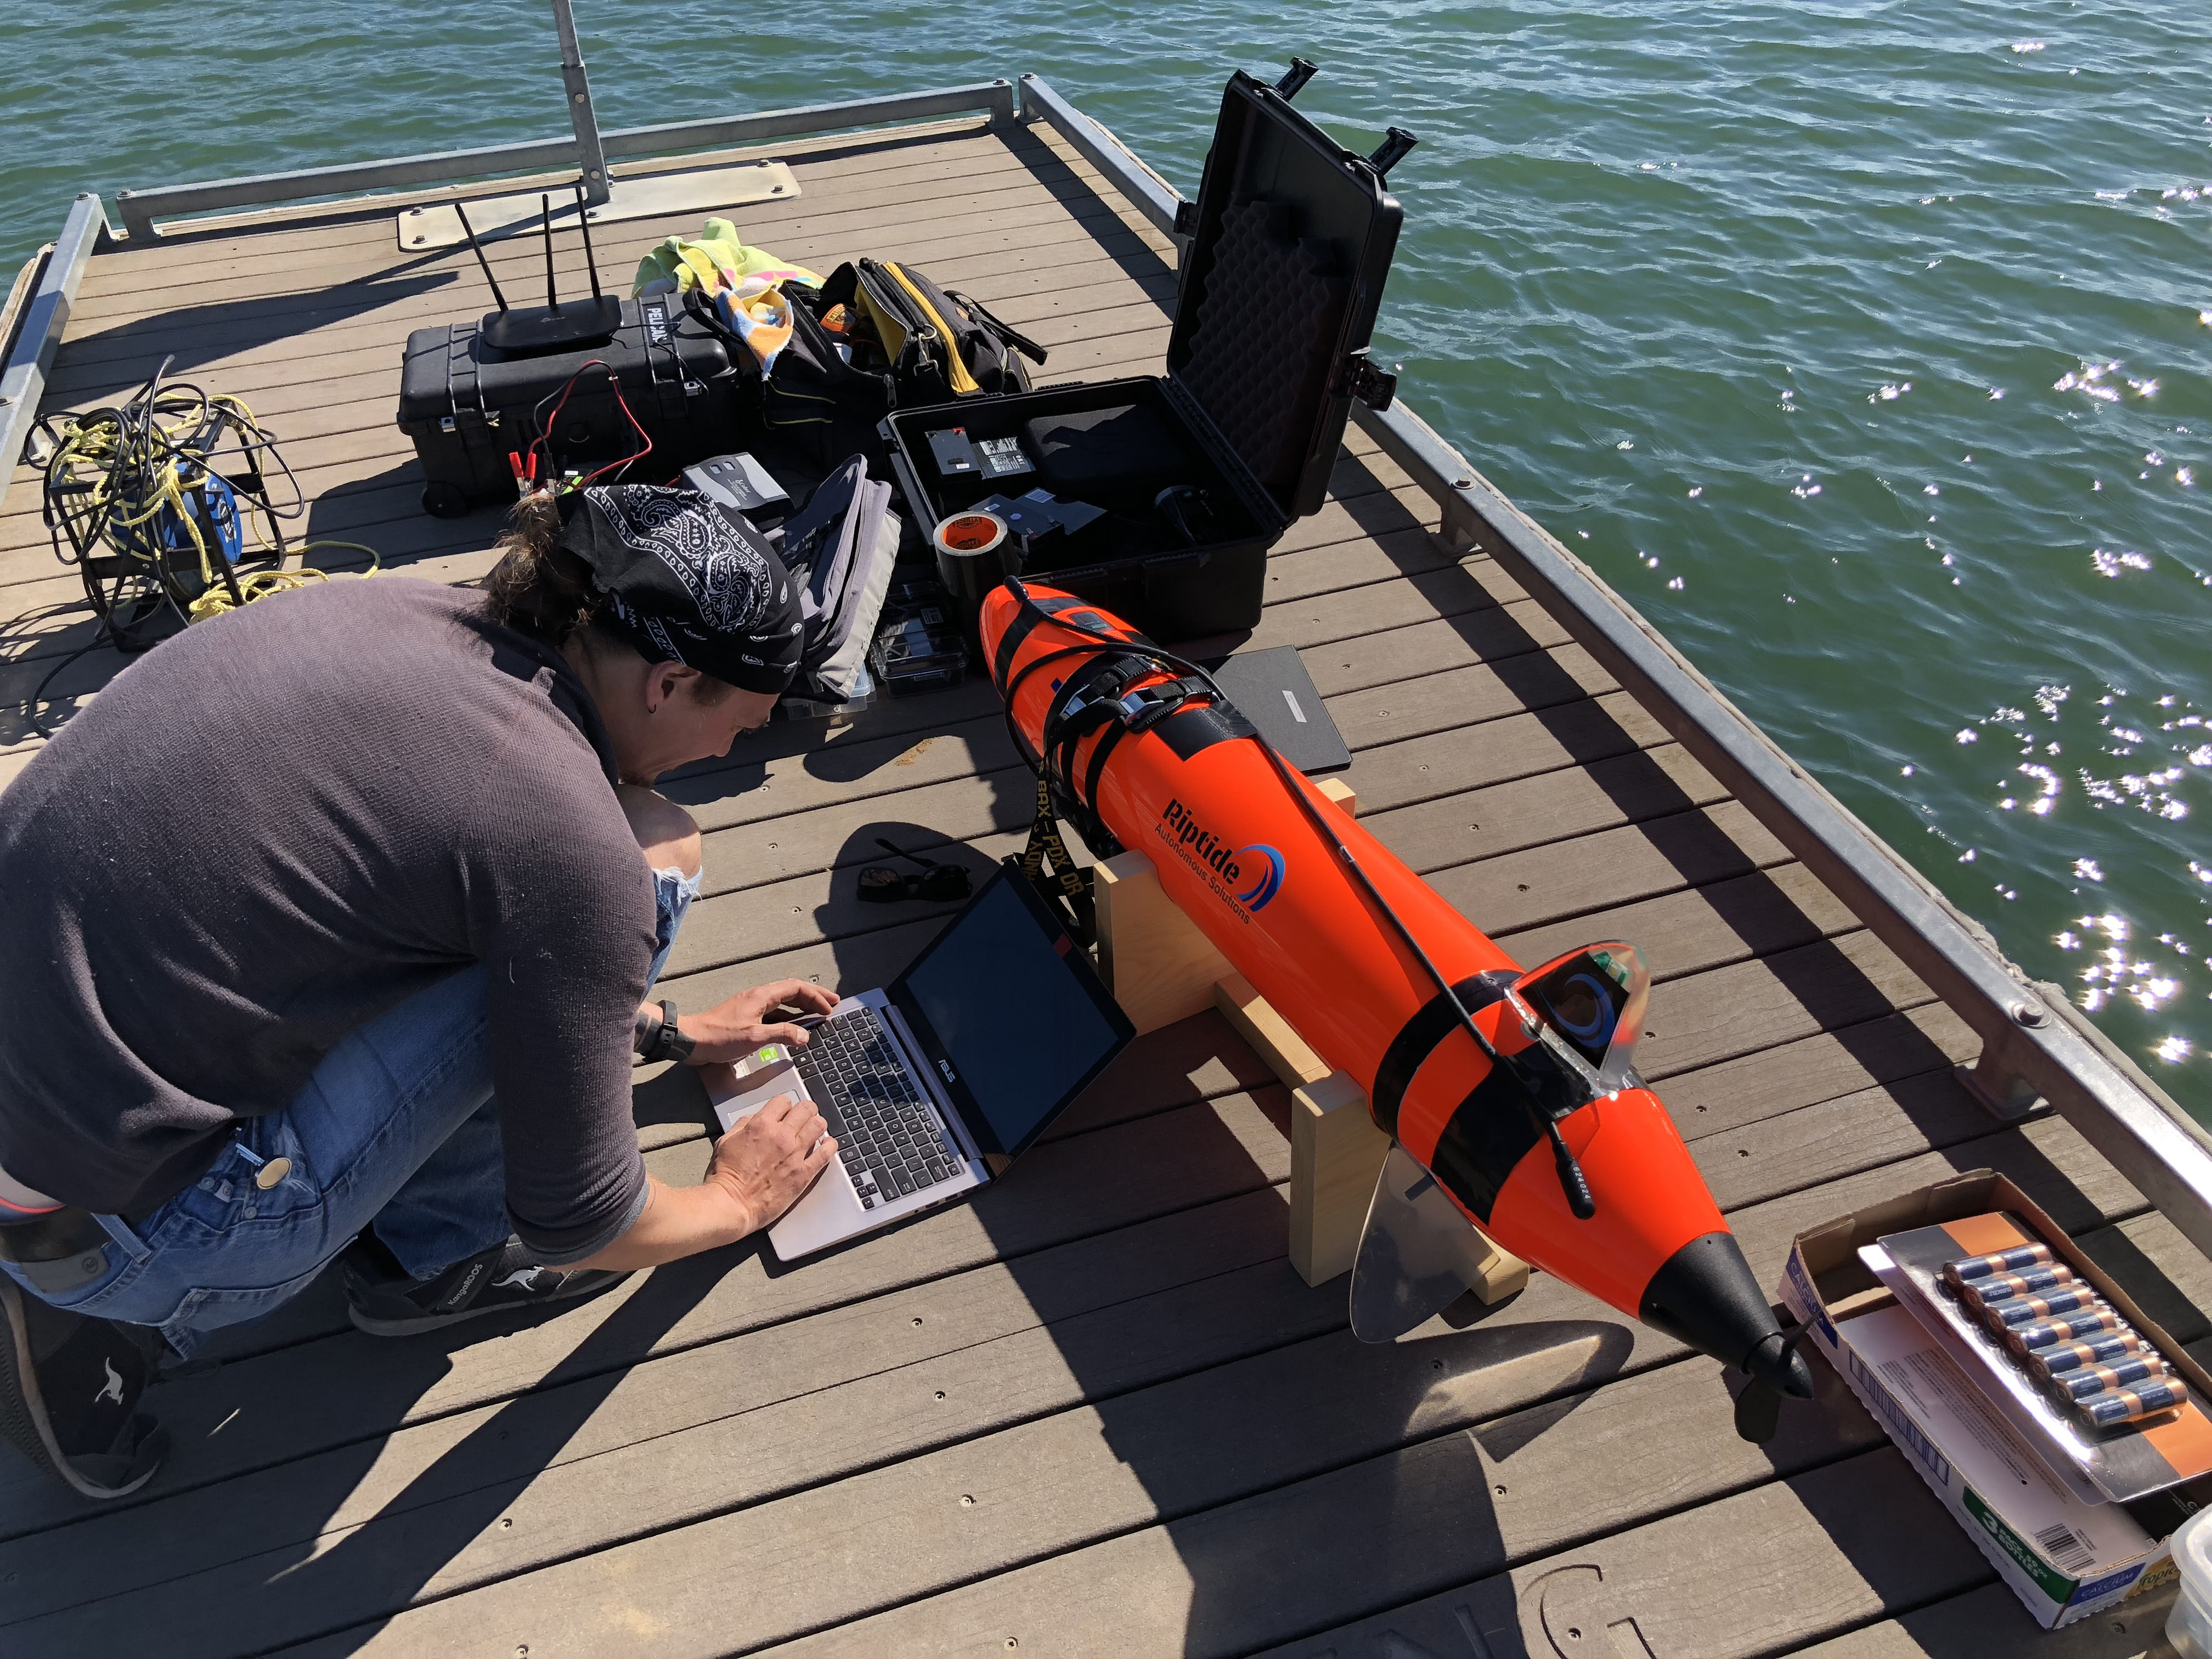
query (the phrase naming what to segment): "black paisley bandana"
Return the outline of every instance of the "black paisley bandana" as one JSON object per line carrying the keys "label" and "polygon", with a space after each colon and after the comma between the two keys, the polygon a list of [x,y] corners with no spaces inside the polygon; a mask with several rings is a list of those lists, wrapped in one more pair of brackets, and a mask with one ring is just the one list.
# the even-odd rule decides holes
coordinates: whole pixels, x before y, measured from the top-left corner
{"label": "black paisley bandana", "polygon": [[797,587],[773,550],[748,526],[740,527],[696,490],[635,484],[592,487],[563,498],[560,544],[591,566],[596,587],[608,602],[601,615],[649,661],[677,661],[744,690],[777,696],[787,689],[799,665],[804,629]]}

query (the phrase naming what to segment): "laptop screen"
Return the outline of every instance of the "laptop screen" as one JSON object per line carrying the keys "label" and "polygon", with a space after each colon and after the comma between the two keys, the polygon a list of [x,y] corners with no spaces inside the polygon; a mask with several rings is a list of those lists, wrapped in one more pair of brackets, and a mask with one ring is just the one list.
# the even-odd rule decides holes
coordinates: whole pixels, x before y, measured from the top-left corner
{"label": "laptop screen", "polygon": [[890,988],[984,1151],[1010,1154],[1022,1150],[1131,1041],[1133,1031],[1079,949],[1074,946],[1019,872],[1003,867]]}

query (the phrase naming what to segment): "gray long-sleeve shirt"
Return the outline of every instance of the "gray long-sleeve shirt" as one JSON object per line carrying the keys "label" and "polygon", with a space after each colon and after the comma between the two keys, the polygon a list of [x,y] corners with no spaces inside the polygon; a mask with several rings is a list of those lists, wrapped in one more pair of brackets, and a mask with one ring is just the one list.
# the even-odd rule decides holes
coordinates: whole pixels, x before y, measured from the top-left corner
{"label": "gray long-sleeve shirt", "polygon": [[614,793],[604,729],[587,692],[556,653],[484,617],[481,595],[390,575],[278,595],[181,634],[131,665],[36,756],[0,799],[0,1170],[34,1189],[94,1211],[139,1214],[196,1179],[239,1119],[285,1109],[338,1038],[469,963],[487,963],[492,1069],[504,1143],[507,1202],[518,1235],[555,1266],[592,1255],[635,1219],[647,1190],[629,1107],[629,1034],[654,944],[652,882]]}

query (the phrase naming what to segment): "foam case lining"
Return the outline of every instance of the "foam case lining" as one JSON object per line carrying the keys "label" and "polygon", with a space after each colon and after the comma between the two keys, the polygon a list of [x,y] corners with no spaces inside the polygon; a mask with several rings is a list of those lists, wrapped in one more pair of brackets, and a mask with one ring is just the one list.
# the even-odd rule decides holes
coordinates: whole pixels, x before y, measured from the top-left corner
{"label": "foam case lining", "polygon": [[[1104,510],[1096,523],[1025,562],[1010,546],[1009,572],[1079,594],[1168,642],[1251,629],[1261,616],[1267,551],[1293,521],[1322,505],[1403,217],[1376,166],[1332,141],[1273,88],[1240,72],[1228,83],[1183,257],[1165,373],[895,411],[884,423],[896,477],[915,519],[925,528],[994,494],[1019,495],[1042,480],[940,473],[927,434],[955,425],[974,441],[1026,434],[1033,421],[1130,407],[1143,410],[1174,435],[1171,459],[1145,445],[1144,461],[1117,475],[1093,469],[1090,487],[1060,493]],[[1210,539],[1187,546],[1153,505],[1162,490],[1178,484],[1202,489],[1213,511]]]}

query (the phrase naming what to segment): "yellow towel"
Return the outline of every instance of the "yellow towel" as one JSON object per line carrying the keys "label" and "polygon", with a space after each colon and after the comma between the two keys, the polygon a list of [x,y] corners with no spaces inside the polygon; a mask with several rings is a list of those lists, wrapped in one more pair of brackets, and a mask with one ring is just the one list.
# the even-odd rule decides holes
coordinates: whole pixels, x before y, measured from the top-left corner
{"label": "yellow towel", "polygon": [[641,261],[632,290],[635,297],[702,287],[711,297],[738,289],[747,279],[758,278],[771,285],[793,280],[817,289],[823,280],[810,270],[784,264],[769,252],[744,245],[732,223],[725,218],[709,218],[698,239],[672,236],[648,251]]}

